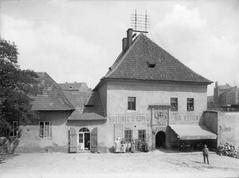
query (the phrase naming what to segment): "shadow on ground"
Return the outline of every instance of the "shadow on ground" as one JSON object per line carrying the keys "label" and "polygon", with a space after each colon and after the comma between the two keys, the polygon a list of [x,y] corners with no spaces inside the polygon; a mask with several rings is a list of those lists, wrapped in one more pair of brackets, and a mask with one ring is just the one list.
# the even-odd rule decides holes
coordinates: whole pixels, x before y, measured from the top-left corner
{"label": "shadow on ground", "polygon": [[19,154],[0,154],[0,164],[6,163],[6,160],[12,159],[17,156],[19,156]]}

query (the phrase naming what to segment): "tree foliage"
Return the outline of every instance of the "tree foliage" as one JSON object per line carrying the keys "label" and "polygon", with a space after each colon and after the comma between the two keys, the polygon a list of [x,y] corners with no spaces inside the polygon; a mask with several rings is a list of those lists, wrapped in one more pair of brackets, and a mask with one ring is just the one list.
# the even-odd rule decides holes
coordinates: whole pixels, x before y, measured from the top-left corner
{"label": "tree foliage", "polygon": [[30,104],[31,100],[30,95],[35,94],[37,87],[37,75],[34,71],[26,70],[21,70],[18,64],[18,50],[15,44],[5,40],[0,39],[0,135],[8,136],[9,129],[11,130],[13,121],[17,121],[21,124],[28,123],[33,115]]}

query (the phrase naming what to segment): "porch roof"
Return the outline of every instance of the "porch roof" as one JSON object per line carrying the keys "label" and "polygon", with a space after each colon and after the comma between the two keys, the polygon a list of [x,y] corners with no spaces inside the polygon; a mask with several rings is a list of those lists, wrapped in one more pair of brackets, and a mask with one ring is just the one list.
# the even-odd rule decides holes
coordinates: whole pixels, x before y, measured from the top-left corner
{"label": "porch roof", "polygon": [[207,130],[204,127],[197,124],[176,124],[174,125],[169,125],[172,130],[177,134],[179,139],[182,140],[193,140],[210,139],[215,139],[217,138],[216,134],[213,133]]}

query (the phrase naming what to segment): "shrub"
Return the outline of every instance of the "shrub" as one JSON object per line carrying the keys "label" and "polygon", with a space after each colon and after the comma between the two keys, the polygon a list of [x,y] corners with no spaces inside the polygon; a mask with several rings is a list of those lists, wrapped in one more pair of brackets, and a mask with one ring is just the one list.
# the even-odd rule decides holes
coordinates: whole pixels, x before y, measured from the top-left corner
{"label": "shrub", "polygon": [[216,153],[220,155],[229,156],[229,157],[238,158],[239,160],[239,147],[235,147],[234,145],[228,143],[224,143],[226,144],[220,145],[218,146],[217,149]]}

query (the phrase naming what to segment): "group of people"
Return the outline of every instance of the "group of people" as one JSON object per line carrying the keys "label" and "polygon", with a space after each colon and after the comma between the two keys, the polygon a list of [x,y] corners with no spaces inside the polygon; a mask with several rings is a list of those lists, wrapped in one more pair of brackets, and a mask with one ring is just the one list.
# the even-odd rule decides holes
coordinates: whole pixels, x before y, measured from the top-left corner
{"label": "group of people", "polygon": [[131,152],[132,153],[139,151],[146,152],[148,151],[148,146],[146,142],[145,141],[137,140],[137,139],[126,142],[125,140],[118,137],[118,138],[115,139],[114,144],[114,152],[119,153]]}
{"label": "group of people", "polygon": [[120,138],[118,136],[114,142],[114,152],[118,153],[133,152],[134,152],[135,145],[134,141],[130,142],[126,142]]}

